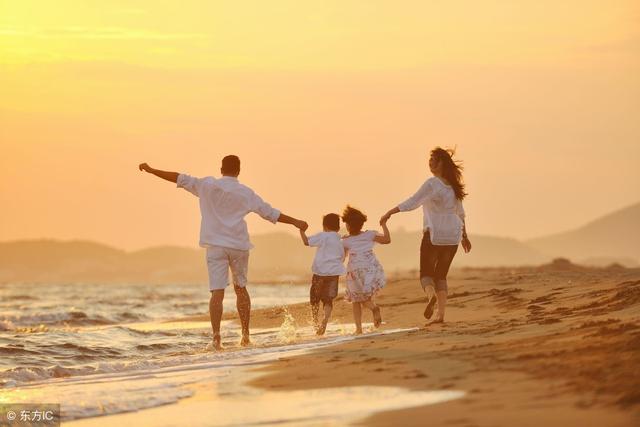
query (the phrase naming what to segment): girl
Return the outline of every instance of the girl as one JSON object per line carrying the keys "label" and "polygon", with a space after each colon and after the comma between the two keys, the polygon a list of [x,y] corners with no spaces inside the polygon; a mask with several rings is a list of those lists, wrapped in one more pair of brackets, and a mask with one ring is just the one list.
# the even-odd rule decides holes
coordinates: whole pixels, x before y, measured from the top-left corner
{"label": "girl", "polygon": [[436,300],[438,304],[438,314],[433,323],[444,323],[448,287],[447,282],[448,271],[460,243],[466,253],[471,250],[471,243],[468,239],[465,224],[465,213],[461,202],[467,195],[463,181],[461,164],[453,160],[454,151],[437,147],[430,152],[429,168],[433,176],[427,179],[414,195],[386,213],[381,219],[381,223],[387,221],[394,213],[410,211],[422,206],[424,215],[423,228],[424,233],[420,250],[420,276],[422,288],[426,292],[431,293],[435,290],[435,297],[430,298],[423,315],[428,319],[432,317]]}
{"label": "girl", "polygon": [[349,256],[346,277],[347,283],[346,300],[352,302],[356,334],[362,334],[362,306],[369,308],[373,314],[375,327],[379,327],[382,322],[380,308],[375,305],[373,298],[377,291],[383,288],[386,282],[383,269],[373,252],[374,243],[387,244],[391,242],[390,234],[385,221],[380,221],[384,233],[382,236],[373,230],[362,231],[362,227],[368,216],[348,205],[343,212],[342,219],[346,225],[349,235],[343,238],[343,245],[345,249],[345,255]]}

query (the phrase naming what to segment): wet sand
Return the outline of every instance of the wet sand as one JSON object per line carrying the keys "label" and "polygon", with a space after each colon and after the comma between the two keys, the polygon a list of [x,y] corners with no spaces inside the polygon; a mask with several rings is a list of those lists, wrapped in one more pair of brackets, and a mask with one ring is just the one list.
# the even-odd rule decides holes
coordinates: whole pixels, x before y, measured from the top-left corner
{"label": "wet sand", "polygon": [[[567,266],[566,270],[548,266],[543,268],[465,270],[451,275],[446,323],[426,326],[422,315],[426,301],[416,280],[407,278],[391,281],[378,298],[385,322],[383,328],[421,328],[416,330],[323,348],[306,355],[282,359],[259,371],[267,374],[252,380],[251,385],[267,390],[303,390],[364,385],[397,386],[418,390],[463,390],[468,393],[464,398],[445,403],[374,414],[358,424],[381,426],[443,425],[464,426],[540,426],[625,426],[640,425],[640,270],[598,270]],[[278,309],[257,312],[252,321],[257,326],[275,325],[282,320]],[[334,321],[351,321],[351,307],[342,300],[335,304]],[[288,309],[301,323],[308,322],[308,306],[299,305]]]}
{"label": "wet sand", "polygon": [[[230,393],[221,385],[228,382],[234,394],[256,400],[257,408],[272,408],[264,414],[265,425],[469,426],[640,426],[640,270],[598,270],[567,266],[548,266],[544,268],[500,269],[477,269],[454,272],[450,278],[450,295],[446,323],[425,326],[423,314],[425,299],[416,279],[408,277],[392,279],[377,300],[383,311],[383,335],[366,335],[356,340],[344,340],[344,335],[354,331],[350,306],[340,298],[336,303],[329,336],[338,341],[304,352],[279,355],[269,361],[233,371],[239,375],[194,386],[192,396],[173,404],[137,412],[87,419],[72,423],[79,426],[126,425],[182,425],[185,419],[191,425],[220,425],[220,409],[236,408],[219,401]],[[251,325],[256,328],[278,328],[297,343],[309,341],[310,312],[307,303],[282,308],[255,310]],[[390,394],[407,389],[412,393],[439,391],[464,392],[463,396],[432,404],[424,396],[404,405],[384,406],[372,396],[379,390]],[[303,419],[305,404],[322,402],[335,417]],[[362,392],[372,392],[371,408],[362,402]],[[229,342],[229,353],[237,350],[235,342]],[[240,425],[228,417],[224,425]],[[371,322],[371,313],[365,313],[364,322]],[[203,314],[189,320],[208,320]],[[399,401],[416,395],[403,394]],[[269,406],[278,402],[277,410]],[[372,331],[370,323],[365,330]]]}

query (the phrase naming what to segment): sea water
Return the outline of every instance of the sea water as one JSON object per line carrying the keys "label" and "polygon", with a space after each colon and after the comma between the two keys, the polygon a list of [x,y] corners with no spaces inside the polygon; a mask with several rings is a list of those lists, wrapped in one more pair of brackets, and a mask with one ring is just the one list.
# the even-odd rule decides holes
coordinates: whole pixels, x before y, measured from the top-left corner
{"label": "sea water", "polygon": [[[264,425],[290,423],[297,425],[325,425],[341,424],[377,411],[421,405],[454,399],[465,393],[457,391],[414,391],[393,387],[353,387],[295,392],[266,392],[246,386],[247,379],[256,374],[252,368],[286,357],[303,354],[318,348],[360,338],[351,335],[353,325],[330,324],[325,337],[316,337],[311,326],[302,326],[286,311],[286,305],[307,300],[307,286],[275,285],[250,286],[253,307],[284,306],[282,326],[275,328],[252,330],[252,347],[237,348],[240,333],[237,323],[225,322],[222,327],[223,343],[229,343],[231,348],[222,352],[205,351],[204,347],[211,339],[209,322],[179,320],[207,313],[209,292],[192,285],[128,286],[63,285],[49,286],[4,285],[0,288],[0,403],[60,403],[64,422],[120,413],[121,418],[140,410],[171,412],[152,419],[149,425],[181,425],[180,420],[169,419],[173,406],[164,406],[193,396],[195,390],[205,388],[214,395],[208,401],[196,401],[188,425]],[[236,295],[227,295],[225,309],[232,310]],[[379,333],[371,333],[364,338],[369,339]],[[404,332],[388,330],[384,334]],[[365,330],[373,330],[368,323]]]}

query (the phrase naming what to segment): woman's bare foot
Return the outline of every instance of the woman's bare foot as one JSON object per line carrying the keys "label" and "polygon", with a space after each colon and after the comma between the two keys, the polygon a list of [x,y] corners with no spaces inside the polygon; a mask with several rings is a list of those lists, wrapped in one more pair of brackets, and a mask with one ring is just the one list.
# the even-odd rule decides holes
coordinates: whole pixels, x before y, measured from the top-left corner
{"label": "woman's bare foot", "polygon": [[376,306],[372,311],[374,319],[374,325],[376,328],[380,327],[380,326],[382,323],[381,311],[379,307]]}
{"label": "woman's bare foot", "polygon": [[362,335],[363,332],[362,329],[356,329],[355,333],[353,334],[358,335]]}
{"label": "woman's bare foot", "polygon": [[434,312],[434,307],[437,300],[437,299],[434,295],[428,302],[423,314],[426,319],[430,319],[432,316]]}

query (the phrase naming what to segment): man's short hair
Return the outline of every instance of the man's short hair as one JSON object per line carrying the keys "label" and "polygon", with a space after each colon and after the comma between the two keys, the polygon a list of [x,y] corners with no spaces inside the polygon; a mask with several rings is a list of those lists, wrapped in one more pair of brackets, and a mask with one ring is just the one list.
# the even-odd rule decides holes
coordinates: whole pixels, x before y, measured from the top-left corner
{"label": "man's short hair", "polygon": [[222,163],[221,170],[223,174],[237,176],[240,171],[240,160],[238,156],[234,155],[227,155],[222,159]]}
{"label": "man's short hair", "polygon": [[324,227],[332,231],[334,231],[338,232],[340,229],[340,218],[338,214],[334,213],[329,213],[329,214],[323,216],[323,227]]}

